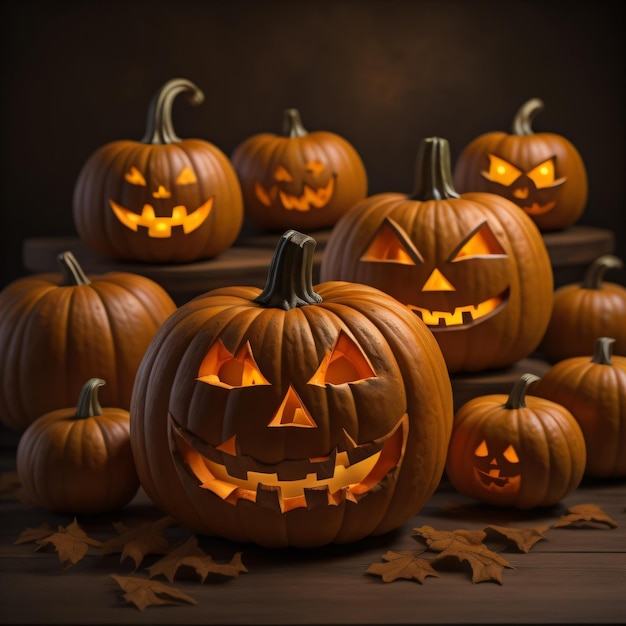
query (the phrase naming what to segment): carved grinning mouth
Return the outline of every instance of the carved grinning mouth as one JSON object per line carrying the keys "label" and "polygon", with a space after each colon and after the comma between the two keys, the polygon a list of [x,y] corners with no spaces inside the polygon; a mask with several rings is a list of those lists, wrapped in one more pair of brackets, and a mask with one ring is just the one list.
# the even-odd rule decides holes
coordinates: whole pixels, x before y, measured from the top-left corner
{"label": "carved grinning mouth", "polygon": [[531,205],[533,206],[522,206],[520,205],[523,210],[530,215],[540,215],[548,212],[553,209],[556,205],[556,200],[545,205],[540,205],[536,202]]}
{"label": "carved grinning mouth", "polygon": [[335,181],[333,175],[325,187],[314,189],[305,184],[303,187],[303,193],[299,196],[288,194],[274,186],[267,190],[257,182],[255,184],[255,192],[259,200],[265,205],[269,207],[278,194],[283,207],[289,210],[294,209],[300,211],[307,211],[313,208],[322,208],[329,202],[333,194]]}
{"label": "carved grinning mouth", "polygon": [[[276,464],[263,464],[248,456],[239,456],[207,444],[181,426],[170,414],[168,431],[172,448],[178,451],[189,472],[198,482],[200,488],[211,491],[225,501],[234,505],[240,499],[249,500],[261,506],[284,512],[298,508],[312,508],[324,506],[336,506],[345,500],[357,502],[368,493],[382,488],[387,479],[393,477],[405,449],[408,426],[408,414],[404,415],[392,431],[372,442],[358,445],[346,434],[346,441],[353,447],[340,451],[336,447],[328,456],[299,460],[286,460]],[[234,442],[230,441],[229,450],[234,448]]]}
{"label": "carved grinning mouth", "polygon": [[521,481],[521,477],[519,474],[512,476],[501,476],[499,469],[493,469],[488,472],[485,472],[474,468],[474,471],[480,482],[488,489],[494,491],[499,491],[503,490],[512,491],[518,489]]}

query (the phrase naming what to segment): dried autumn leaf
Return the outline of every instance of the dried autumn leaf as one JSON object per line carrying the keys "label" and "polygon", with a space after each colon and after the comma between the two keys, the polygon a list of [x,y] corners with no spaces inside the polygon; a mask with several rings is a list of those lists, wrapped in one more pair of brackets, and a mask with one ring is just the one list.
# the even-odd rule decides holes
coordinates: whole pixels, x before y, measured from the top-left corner
{"label": "dried autumn leaf", "polygon": [[197,604],[196,600],[177,589],[163,584],[159,582],[131,576],[123,576],[112,574],[110,575],[117,583],[121,589],[125,592],[123,596],[126,601],[135,605],[142,612],[146,607],[170,604]]}
{"label": "dried autumn leaf", "polygon": [[582,504],[573,506],[568,509],[569,514],[564,516],[553,525],[555,528],[571,526],[577,527],[590,526],[595,527],[595,524],[604,524],[612,528],[617,528],[617,523],[600,508],[594,504]]}
{"label": "dried autumn leaf", "polygon": [[58,531],[36,542],[40,546],[36,549],[52,546],[58,552],[59,560],[64,567],[68,567],[77,563],[87,554],[90,546],[99,547],[103,545],[101,541],[89,537],[82,529],[75,519],[72,523],[65,527],[59,526]]}
{"label": "dried autumn leaf", "polygon": [[35,528],[27,527],[18,537],[14,542],[14,544],[20,544],[32,542],[37,542],[55,533],[46,521],[39,526]]}
{"label": "dried autumn leaf", "polygon": [[216,563],[210,555],[206,555],[203,557],[196,556],[184,557],[180,565],[186,565],[194,569],[201,579],[201,583],[205,581],[209,574],[213,574],[230,577],[236,577],[241,573],[249,572],[242,562],[242,552],[237,552],[233,557],[229,563]]}
{"label": "dried autumn leaf", "polygon": [[439,575],[432,567],[429,560],[425,559],[419,557],[420,552],[412,551],[405,551],[397,552],[389,551],[380,557],[387,561],[384,563],[376,563],[369,566],[365,573],[381,576],[382,580],[387,583],[399,579],[412,579],[422,583],[427,576],[439,577]]}
{"label": "dried autumn leaf", "polygon": [[521,552],[528,553],[533,546],[540,540],[545,539],[544,534],[551,526],[546,525],[530,528],[517,528],[503,527],[495,525],[487,525],[484,529],[488,534],[495,534],[501,536],[514,543]]}
{"label": "dried autumn leaf", "polygon": [[431,550],[438,552],[445,550],[452,542],[460,541],[469,545],[480,545],[487,534],[483,531],[472,531],[463,529],[451,531],[439,531],[430,526],[426,525],[421,527],[412,529],[417,533],[416,539],[423,539]]}

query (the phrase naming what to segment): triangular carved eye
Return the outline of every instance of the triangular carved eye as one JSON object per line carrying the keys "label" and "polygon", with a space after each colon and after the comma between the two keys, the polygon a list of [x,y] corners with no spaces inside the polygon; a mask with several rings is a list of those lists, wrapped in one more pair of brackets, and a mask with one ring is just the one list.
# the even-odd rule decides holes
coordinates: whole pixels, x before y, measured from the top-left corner
{"label": "triangular carved eye", "polygon": [[468,236],[451,256],[451,262],[460,261],[475,257],[498,256],[505,257],[506,253],[495,237],[493,233],[486,222],[484,222]]}
{"label": "triangular carved eye", "polygon": [[538,189],[547,188],[562,184],[567,179],[563,178],[555,180],[556,171],[555,163],[556,159],[553,157],[539,164],[527,173],[527,175],[533,182]]}
{"label": "triangular carved eye", "polygon": [[186,185],[196,183],[197,181],[196,175],[194,173],[190,168],[186,167],[180,172],[175,182],[179,185]]}
{"label": "triangular carved eye", "polygon": [[419,252],[401,227],[391,219],[385,219],[364,253],[361,257],[360,261],[381,262],[390,262],[408,265],[413,265],[424,262]]}
{"label": "triangular carved eye", "polygon": [[377,376],[374,371],[368,359],[359,346],[345,332],[341,331],[332,349],[328,350],[314,376],[309,380],[309,384],[323,386],[327,384],[335,385],[357,381]]}
{"label": "triangular carved eye", "polygon": [[487,457],[489,453],[487,444],[485,440],[482,440],[475,450],[474,454],[479,457]]}
{"label": "triangular carved eye", "polygon": [[135,167],[131,166],[130,170],[124,176],[125,180],[131,184],[141,186],[147,186],[145,179],[139,170]]}
{"label": "triangular carved eye", "polygon": [[513,446],[509,445],[505,451],[503,452],[503,456],[508,462],[513,463],[519,463],[519,458]]}
{"label": "triangular carved eye", "polygon": [[227,388],[235,388],[270,384],[261,373],[252,353],[249,341],[234,355],[225,347],[222,341],[218,340],[211,347],[203,359],[199,369],[197,380],[209,384]]}
{"label": "triangular carved eye", "polygon": [[489,170],[481,172],[482,176],[491,181],[508,187],[514,183],[523,173],[521,170],[509,162],[492,154],[489,154]]}

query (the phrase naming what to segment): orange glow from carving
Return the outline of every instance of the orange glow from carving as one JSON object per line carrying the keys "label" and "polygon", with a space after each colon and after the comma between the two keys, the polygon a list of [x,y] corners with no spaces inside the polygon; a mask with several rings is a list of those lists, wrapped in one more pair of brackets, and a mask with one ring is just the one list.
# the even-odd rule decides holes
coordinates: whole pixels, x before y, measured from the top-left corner
{"label": "orange glow from carving", "polygon": [[255,385],[266,385],[270,384],[262,374],[252,354],[249,341],[234,355],[226,348],[220,339],[212,345],[200,365],[197,380],[208,384],[215,385],[230,389]]}
{"label": "orange glow from carving", "polygon": [[454,287],[443,275],[436,267],[427,280],[422,288],[422,291],[455,291]]}
{"label": "orange glow from carving", "polygon": [[288,426],[310,428],[318,427],[291,385],[290,386],[279,408],[272,419],[267,425],[271,427],[281,427]]}

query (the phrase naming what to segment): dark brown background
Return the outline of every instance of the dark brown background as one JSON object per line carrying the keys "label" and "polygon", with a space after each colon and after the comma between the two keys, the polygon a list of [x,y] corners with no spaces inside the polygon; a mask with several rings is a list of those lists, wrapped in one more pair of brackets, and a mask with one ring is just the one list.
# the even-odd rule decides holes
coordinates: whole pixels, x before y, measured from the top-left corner
{"label": "dark brown background", "polygon": [[[624,207],[624,26],[612,2],[449,0],[365,0],[269,1],[153,0],[61,2],[25,0],[3,4],[1,29],[3,98],[0,146],[2,150],[0,252],[0,287],[26,272],[21,262],[22,240],[28,237],[75,235],[71,206],[74,181],[87,157],[102,144],[119,139],[142,139],[149,101],[162,84],[174,77],[187,77],[203,89],[207,98],[201,107],[190,107],[183,97],[174,104],[174,125],[179,136],[206,138],[229,155],[240,141],[259,131],[280,131],[283,108],[298,107],[307,130],[331,130],[346,137],[361,154],[369,174],[369,194],[385,191],[411,192],[417,146],[423,137],[440,136],[449,139],[454,160],[462,148],[477,135],[492,130],[510,131],[513,115],[528,98],[540,97],[546,109],[535,118],[534,130],[561,133],[577,147],[586,164],[590,187],[587,209],[578,223],[615,231],[618,255],[626,262],[626,215]],[[626,270],[613,271],[606,278],[626,285]]]}

